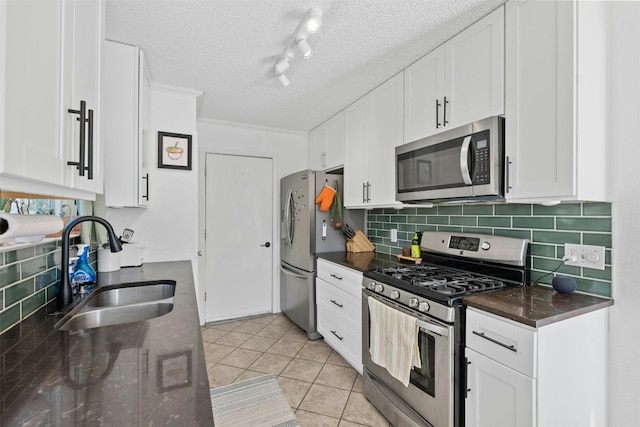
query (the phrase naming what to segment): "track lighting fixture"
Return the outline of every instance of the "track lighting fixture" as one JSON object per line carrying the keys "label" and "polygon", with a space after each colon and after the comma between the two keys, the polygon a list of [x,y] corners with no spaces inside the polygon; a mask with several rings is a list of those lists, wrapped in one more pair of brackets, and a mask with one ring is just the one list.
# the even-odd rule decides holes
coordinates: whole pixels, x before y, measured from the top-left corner
{"label": "track lighting fixture", "polygon": [[278,78],[283,87],[287,87],[290,83],[288,78],[283,74],[290,66],[295,56],[295,50],[299,51],[303,58],[307,59],[312,56],[313,51],[307,40],[310,35],[316,33],[322,24],[323,11],[317,6],[309,10],[303,20],[299,23],[294,32],[289,38],[288,42],[283,52],[278,58],[274,66],[274,73]]}

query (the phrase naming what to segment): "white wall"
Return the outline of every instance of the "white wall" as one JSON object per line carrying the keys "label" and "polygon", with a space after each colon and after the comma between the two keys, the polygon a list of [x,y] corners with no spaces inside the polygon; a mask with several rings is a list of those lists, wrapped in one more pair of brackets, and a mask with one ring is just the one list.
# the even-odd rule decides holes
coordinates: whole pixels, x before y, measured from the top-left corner
{"label": "white wall", "polygon": [[[272,302],[274,312],[280,312],[280,284],[279,262],[280,246],[279,212],[280,189],[279,182],[280,178],[308,167],[308,133],[265,128],[210,120],[198,120],[197,126],[199,138],[200,161],[204,162],[205,153],[212,153],[257,156],[272,158],[274,167],[273,187],[274,191],[273,218],[273,258],[272,279],[273,283]],[[201,172],[200,191],[200,225],[204,227],[204,176]],[[203,259],[200,272],[203,282],[205,276]],[[204,249],[204,242],[199,243]],[[199,293],[199,299],[204,297]]]}
{"label": "white wall", "polygon": [[[149,178],[149,208],[139,208],[107,209],[107,218],[118,232],[126,227],[134,230],[133,240],[142,243],[145,247],[145,262],[157,262],[179,260],[194,260],[194,274],[197,274],[198,229],[197,225],[198,189],[198,136],[196,126],[196,103],[198,92],[194,92],[154,85],[151,89],[150,98],[150,132],[148,144]],[[186,134],[192,135],[192,170],[188,171],[157,168],[157,135],[158,131]]]}
{"label": "white wall", "polygon": [[[610,312],[609,379],[609,427],[624,427],[638,425],[638,406],[640,402],[640,367],[640,349],[638,328],[640,324],[640,256],[640,179],[635,175],[640,157],[640,139],[638,129],[640,117],[640,51],[637,44],[640,39],[640,2],[611,2],[612,34],[610,45],[611,52],[610,71],[610,127],[612,170],[613,263],[612,291],[615,302]],[[589,386],[587,376],[584,385]]]}

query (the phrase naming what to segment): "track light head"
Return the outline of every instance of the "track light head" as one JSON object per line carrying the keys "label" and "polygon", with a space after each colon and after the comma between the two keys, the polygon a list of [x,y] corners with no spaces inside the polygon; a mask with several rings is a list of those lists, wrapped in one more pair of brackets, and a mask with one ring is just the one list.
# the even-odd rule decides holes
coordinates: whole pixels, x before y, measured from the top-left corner
{"label": "track light head", "polygon": [[281,74],[278,76],[278,80],[279,80],[283,87],[287,87],[290,83],[289,79],[287,78],[285,74]]}
{"label": "track light head", "polygon": [[301,53],[305,59],[307,59],[311,57],[313,53],[313,51],[308,42],[304,38],[297,41],[296,46]]}
{"label": "track light head", "polygon": [[306,19],[305,23],[305,27],[308,32],[312,34],[317,32],[320,27],[322,23],[323,12],[321,8],[316,6],[311,9]]}
{"label": "track light head", "polygon": [[284,73],[290,66],[289,59],[290,58],[285,56],[285,57],[280,58],[277,63],[276,61],[275,68],[276,74],[280,74]]}

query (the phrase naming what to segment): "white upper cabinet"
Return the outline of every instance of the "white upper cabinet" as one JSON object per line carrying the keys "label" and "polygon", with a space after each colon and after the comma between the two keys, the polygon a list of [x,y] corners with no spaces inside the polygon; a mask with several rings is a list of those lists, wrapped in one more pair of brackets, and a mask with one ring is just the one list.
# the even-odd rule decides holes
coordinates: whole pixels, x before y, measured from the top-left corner
{"label": "white upper cabinet", "polygon": [[487,117],[504,114],[504,7],[500,7],[421,59],[405,70],[404,104],[405,108],[404,129],[404,142],[409,142],[426,137],[445,130],[470,123]]}
{"label": "white upper cabinet", "polygon": [[[0,71],[2,75],[0,86],[0,115],[4,130],[0,137],[0,185],[2,189],[87,199],[95,199],[95,194],[102,192],[102,163],[99,136],[99,99],[100,59],[104,25],[103,1],[52,0],[45,2],[21,1],[0,2],[0,27],[5,29],[6,41],[0,48]],[[84,121],[78,120],[82,114]]]}
{"label": "white upper cabinet", "polygon": [[372,208],[378,206],[398,205],[395,199],[395,147],[403,143],[403,73],[399,73],[346,109],[345,116],[346,135],[344,181],[344,206],[352,208]]}
{"label": "white upper cabinet", "polygon": [[313,170],[324,170],[326,166],[327,135],[327,127],[325,123],[323,123],[309,132],[309,168]]}
{"label": "white upper cabinet", "polygon": [[136,47],[106,40],[103,67],[103,133],[105,152],[105,206],[118,207],[144,207],[149,205],[149,171],[148,167],[149,125],[150,80],[145,65],[143,51]]}
{"label": "white upper cabinet", "polygon": [[[65,80],[63,84],[63,104],[65,144],[67,155],[73,162],[84,163],[84,174],[81,166],[65,168],[65,185],[94,193],[103,193],[103,169],[102,146],[100,142],[100,85],[102,45],[104,41],[104,27],[101,23],[103,14],[103,3],[99,1],[71,0],[63,0],[65,45],[64,54]],[[82,110],[82,102],[86,103],[86,126],[82,126],[78,120],[80,115],[68,110]],[[68,72],[69,67],[73,70],[70,76]],[[69,48],[70,43],[73,47]]]}
{"label": "white upper cabinet", "polygon": [[327,130],[327,137],[325,161],[326,162],[325,167],[326,170],[331,170],[342,167],[344,164],[345,130],[345,117],[344,110],[330,119],[326,122]]}
{"label": "white upper cabinet", "polygon": [[333,170],[342,167],[344,163],[345,125],[345,112],[343,110],[311,131],[309,134],[309,158],[310,168],[316,170]]}
{"label": "white upper cabinet", "polygon": [[544,202],[579,200],[606,201],[608,197],[607,170],[607,75],[608,5],[604,2],[563,1],[559,2],[511,1],[506,6],[506,110],[505,114],[506,194],[507,201]]}
{"label": "white upper cabinet", "polygon": [[442,104],[444,97],[444,45],[442,45],[409,67],[405,70],[404,107],[405,112],[404,119],[404,142],[411,142],[436,133],[443,129],[442,116]]}

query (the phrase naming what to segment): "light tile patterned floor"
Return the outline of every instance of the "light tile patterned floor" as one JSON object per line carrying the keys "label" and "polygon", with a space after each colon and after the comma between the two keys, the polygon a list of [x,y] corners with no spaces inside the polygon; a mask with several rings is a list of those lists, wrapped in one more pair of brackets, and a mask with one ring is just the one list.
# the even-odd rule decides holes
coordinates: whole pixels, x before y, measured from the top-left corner
{"label": "light tile patterned floor", "polygon": [[337,353],[322,340],[309,341],[305,332],[292,323],[284,314],[274,314],[223,323],[210,324],[201,328],[210,387],[214,388],[270,373],[275,375],[302,427],[326,426],[330,427],[389,426],[388,421],[367,401],[362,392],[362,377]]}

